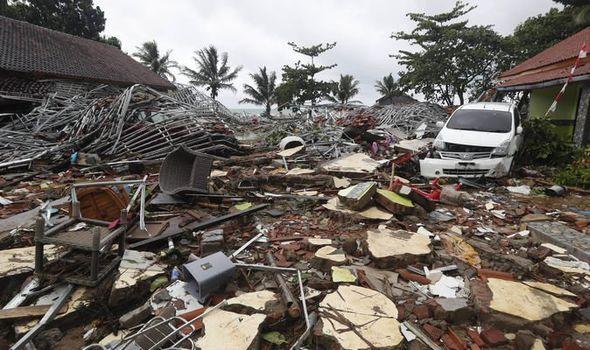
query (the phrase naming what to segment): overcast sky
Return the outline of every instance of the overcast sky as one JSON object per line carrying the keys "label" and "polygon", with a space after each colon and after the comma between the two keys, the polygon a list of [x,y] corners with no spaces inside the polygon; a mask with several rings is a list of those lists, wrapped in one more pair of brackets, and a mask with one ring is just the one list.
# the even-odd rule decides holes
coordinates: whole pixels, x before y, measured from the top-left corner
{"label": "overcast sky", "polygon": [[[123,43],[122,49],[128,53],[134,52],[136,47],[145,41],[156,40],[161,50],[172,50],[172,58],[181,64],[194,67],[193,52],[213,43],[220,51],[228,52],[230,66],[242,65],[243,69],[234,83],[239,92],[222,91],[218,99],[229,108],[246,108],[255,106],[239,105],[238,101],[243,98],[242,85],[250,82],[248,74],[257,71],[258,67],[265,66],[275,71],[280,80],[281,68],[284,64],[291,64],[304,57],[293,52],[286,42],[291,41],[304,45],[337,41],[336,47],[318,58],[321,64],[339,64],[336,68],[318,75],[323,80],[337,80],[340,74],[353,74],[360,82],[360,95],[356,98],[367,104],[372,104],[378,96],[373,86],[375,81],[388,74],[398,72],[401,68],[389,55],[408,47],[406,43],[389,38],[392,32],[413,30],[413,23],[405,14],[409,12],[423,12],[434,14],[452,9],[455,0],[270,0],[197,0],[94,0],[106,12],[106,34],[117,36]],[[491,25],[502,34],[510,34],[516,25],[528,17],[542,13],[558,5],[549,0],[470,0],[477,8],[467,16],[471,24]],[[177,75],[178,82],[187,82],[185,77]]]}

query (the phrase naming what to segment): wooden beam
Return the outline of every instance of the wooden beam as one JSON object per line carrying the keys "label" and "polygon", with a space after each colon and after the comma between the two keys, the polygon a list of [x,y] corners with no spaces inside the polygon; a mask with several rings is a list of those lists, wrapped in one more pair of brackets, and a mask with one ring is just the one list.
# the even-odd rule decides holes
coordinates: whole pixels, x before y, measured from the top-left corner
{"label": "wooden beam", "polygon": [[[17,319],[22,318],[41,317],[45,315],[52,305],[40,305],[36,306],[24,306],[8,309],[0,309],[0,320]],[[59,314],[65,313],[68,309],[67,305],[64,305],[59,312]]]}

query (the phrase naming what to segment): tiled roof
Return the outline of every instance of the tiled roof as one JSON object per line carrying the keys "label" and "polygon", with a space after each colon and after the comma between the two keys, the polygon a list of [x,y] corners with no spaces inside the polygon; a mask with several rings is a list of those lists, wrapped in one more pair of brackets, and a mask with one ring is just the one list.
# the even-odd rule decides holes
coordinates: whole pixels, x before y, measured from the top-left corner
{"label": "tiled roof", "polygon": [[[567,77],[571,67],[564,68],[559,68],[528,74],[503,78],[504,80],[497,86],[502,87],[513,87],[525,85],[531,85],[544,82],[555,81],[555,85],[563,83]],[[574,73],[574,79],[590,74],[590,63],[585,63],[577,68]],[[590,80],[590,75],[587,79]]]}
{"label": "tiled roof", "polygon": [[173,85],[130,57],[114,46],[52,30],[0,16],[0,70],[30,74],[43,78],[64,78],[122,85],[144,84],[161,89],[173,89]]}
{"label": "tiled roof", "polygon": [[[511,69],[504,72],[500,75],[501,82],[498,87],[507,87],[533,84],[566,78],[573,65],[573,61],[578,55],[583,44],[586,43],[590,49],[590,26],[536,55]],[[590,63],[586,61],[575,71],[574,76],[578,76],[585,75],[590,73]],[[571,64],[561,65],[559,63],[567,63],[568,60],[572,61]]]}

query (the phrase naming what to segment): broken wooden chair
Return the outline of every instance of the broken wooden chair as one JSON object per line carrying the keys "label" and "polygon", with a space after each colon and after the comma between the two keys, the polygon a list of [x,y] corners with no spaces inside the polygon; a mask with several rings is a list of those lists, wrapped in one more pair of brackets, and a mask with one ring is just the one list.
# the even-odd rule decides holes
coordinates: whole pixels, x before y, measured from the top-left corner
{"label": "broken wooden chair", "polygon": [[[90,259],[89,274],[86,269],[81,273],[68,275],[62,278],[70,283],[94,287],[111,271],[117,266],[125,250],[126,233],[128,228],[127,216],[135,199],[141,192],[140,217],[140,226],[144,225],[144,210],[146,178],[142,180],[116,181],[72,184],[71,189],[71,206],[70,217],[64,221],[46,230],[46,221],[42,218],[38,218],[36,222],[35,239],[35,273],[44,275],[44,244],[50,244],[67,247],[72,251],[90,252]],[[118,225],[113,228],[112,222],[82,217],[80,205],[76,195],[76,189],[101,186],[135,185],[139,186],[129,205],[121,210]],[[101,267],[101,260],[105,260],[110,251],[110,247],[116,239],[118,244],[118,253],[105,265]]]}

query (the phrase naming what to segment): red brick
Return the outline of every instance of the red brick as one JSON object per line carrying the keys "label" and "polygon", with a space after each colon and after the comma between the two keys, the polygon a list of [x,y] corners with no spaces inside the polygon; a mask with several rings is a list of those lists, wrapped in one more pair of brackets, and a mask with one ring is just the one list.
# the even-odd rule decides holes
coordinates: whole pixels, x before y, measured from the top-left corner
{"label": "red brick", "polygon": [[443,330],[427,323],[422,326],[423,331],[428,334],[430,338],[436,341],[437,341],[444,335],[444,331]]}
{"label": "red brick", "polygon": [[470,337],[472,341],[480,347],[484,346],[485,344],[484,340],[482,339],[477,331],[472,329],[468,329],[467,332],[468,336]]}
{"label": "red brick", "polygon": [[514,276],[511,274],[513,273],[497,271],[489,269],[478,269],[478,273],[479,277],[483,279],[484,281],[488,278],[494,278],[506,280],[511,281],[515,281]]}
{"label": "red brick", "polygon": [[419,319],[426,319],[430,317],[430,311],[427,305],[421,304],[423,305],[417,305],[413,308],[412,313]]}
{"label": "red brick", "polygon": [[496,328],[487,328],[481,332],[481,337],[488,345],[493,346],[498,346],[504,344],[508,342],[508,340],[504,335],[504,333]]}
{"label": "red brick", "polygon": [[447,333],[443,335],[441,339],[443,342],[446,348],[450,350],[465,350],[467,349],[467,345],[465,341],[458,336],[452,329],[449,329]]}
{"label": "red brick", "polygon": [[414,281],[421,284],[425,285],[429,285],[431,282],[429,279],[425,277],[411,272],[405,269],[397,269],[396,272],[404,279],[410,281]]}

